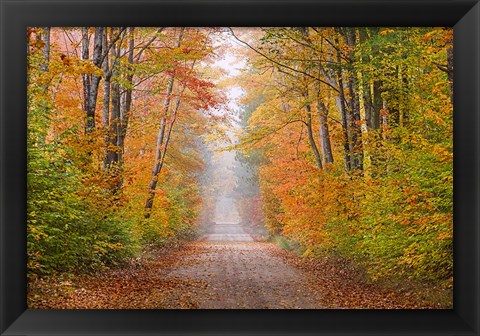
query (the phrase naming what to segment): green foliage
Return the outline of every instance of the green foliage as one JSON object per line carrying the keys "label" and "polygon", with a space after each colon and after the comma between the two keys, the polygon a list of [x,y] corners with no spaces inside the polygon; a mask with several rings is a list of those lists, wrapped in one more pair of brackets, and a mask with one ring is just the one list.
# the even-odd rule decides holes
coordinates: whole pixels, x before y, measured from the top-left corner
{"label": "green foliage", "polygon": [[[27,237],[28,263],[29,271],[36,274],[45,274],[54,271],[65,272],[73,272],[90,271],[105,265],[112,265],[133,253],[128,222],[116,217],[111,213],[107,212],[80,196],[79,193],[84,187],[81,182],[81,173],[73,164],[62,155],[67,149],[56,143],[39,144],[37,134],[43,133],[31,131],[28,138],[27,213]],[[39,130],[41,126],[34,121],[37,113],[47,113],[41,108],[30,105],[30,111],[29,130]]]}
{"label": "green foliage", "polygon": [[300,249],[300,245],[296,242],[285,237],[286,236],[278,235],[273,236],[273,240],[281,249],[289,251],[295,251],[299,252],[301,248]]}
{"label": "green foliage", "polygon": [[187,241],[195,239],[198,233],[194,224],[198,215],[199,208],[198,203],[199,193],[197,185],[185,184],[165,183],[164,187],[167,192],[162,195],[157,195],[156,201],[158,205],[151,214],[150,218],[146,219],[142,216],[137,216],[134,235],[143,245],[151,247],[162,247],[176,244],[182,241]]}
{"label": "green foliage", "polygon": [[[282,235],[279,244],[284,248],[291,246],[290,241],[298,243],[307,255],[333,255],[353,260],[366,271],[371,281],[393,277],[416,281],[447,281],[453,276],[453,118],[447,71],[447,49],[452,47],[452,30],[440,28],[324,28],[310,27],[303,32],[296,28],[271,28],[261,31],[265,34],[255,46],[271,58],[261,57],[251,65],[271,66],[274,79],[264,78],[265,87],[284,87],[264,92],[263,103],[244,113],[248,115],[247,134],[241,140],[247,154],[255,150],[264,158],[259,160],[259,178],[265,223],[272,235]],[[300,117],[306,100],[314,107],[315,97],[321,100],[328,112],[330,133],[334,162],[318,170],[314,169],[313,152],[305,138],[303,126],[292,125],[273,131],[274,126]],[[338,72],[342,75],[343,83],[353,85],[344,91],[349,118],[353,117],[352,100],[357,99],[359,120],[363,128],[360,134],[353,134],[355,124],[344,126],[337,102],[332,97],[338,96],[338,91],[317,82],[310,76],[319,65],[324,68],[314,74],[338,88]],[[356,170],[345,168],[344,133],[351,142],[354,135],[363,139],[352,152],[362,153],[363,167]],[[374,125],[371,119],[367,120],[367,113],[378,113],[379,125]],[[319,137],[318,123],[313,121],[314,137]],[[291,66],[289,70],[278,68],[278,62]],[[251,101],[255,102],[259,93],[251,92]],[[340,51],[344,57],[337,62],[336,55]],[[278,112],[278,104],[289,107]],[[296,69],[306,69],[307,73],[301,73]],[[259,75],[254,80],[263,80]]]}
{"label": "green foliage", "polygon": [[[74,128],[52,138],[49,132],[51,126],[54,107],[47,88],[44,84],[49,74],[42,71],[39,66],[42,61],[41,54],[34,49],[29,59],[28,116],[27,159],[27,245],[29,278],[59,272],[88,272],[102,267],[114,265],[134,253],[135,246],[130,234],[131,222],[117,216],[114,208],[106,209],[98,201],[104,198],[102,189],[84,185],[83,181],[88,179],[89,175],[79,166],[77,161],[70,159],[74,156],[74,149],[64,144],[65,138],[74,134]],[[90,198],[84,195],[95,196]]]}

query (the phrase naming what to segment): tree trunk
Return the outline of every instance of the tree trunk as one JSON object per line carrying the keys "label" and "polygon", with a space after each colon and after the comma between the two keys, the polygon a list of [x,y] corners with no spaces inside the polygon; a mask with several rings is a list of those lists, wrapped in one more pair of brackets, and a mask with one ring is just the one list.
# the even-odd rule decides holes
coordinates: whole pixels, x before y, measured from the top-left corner
{"label": "tree trunk", "polygon": [[149,195],[146,202],[145,209],[145,218],[149,218],[153,206],[153,202],[155,195],[155,191],[158,181],[158,176],[163,165],[163,145],[165,134],[166,125],[169,106],[171,101],[171,95],[173,88],[174,81],[174,77],[172,74],[169,79],[166,91],[166,96],[164,102],[164,112],[160,121],[160,125],[159,130],[157,137],[157,141],[156,146],[154,163],[152,171],[152,175],[149,186]]}
{"label": "tree trunk", "polygon": [[[85,119],[86,117],[85,123],[86,121],[85,133],[89,133],[88,124],[89,126],[88,117],[90,109],[89,104],[90,100],[89,97],[91,89],[90,90],[91,84],[91,76],[88,74],[82,74],[83,87],[84,109],[86,114]],[[82,27],[82,60],[86,61],[89,60],[89,47],[90,43],[89,28],[87,27]]]}
{"label": "tree trunk", "polygon": [[334,162],[332,150],[331,145],[329,129],[328,124],[328,110],[323,102],[317,102],[317,107],[319,115],[320,140],[321,144],[323,157],[323,164],[329,164]]}
{"label": "tree trunk", "polygon": [[[149,185],[149,193],[144,210],[144,216],[147,220],[150,217],[154,199],[156,187],[158,182],[159,174],[163,166],[163,158],[165,157],[166,149],[164,145],[165,132],[168,115],[175,78],[173,74],[171,74],[168,81],[164,100],[162,118],[161,116],[159,131],[157,137],[154,162],[151,179]],[[183,36],[184,29],[182,26],[179,33],[176,45],[177,49],[179,47]]]}
{"label": "tree trunk", "polygon": [[375,130],[380,128],[380,111],[382,108],[383,104],[381,95],[381,91],[382,81],[378,80],[374,80],[372,85],[373,87],[372,92],[373,90],[373,107],[371,116],[370,121],[371,128]]}
{"label": "tree trunk", "polygon": [[[103,106],[103,121],[104,139],[106,150],[103,167],[106,171],[109,166],[109,158],[110,136],[110,107],[111,77],[110,60],[109,55],[107,52],[104,56],[103,65],[102,65],[104,80],[103,89],[104,87]],[[106,51],[108,48],[107,34],[105,33],[104,35],[102,48]]]}
{"label": "tree trunk", "polygon": [[[359,96],[363,102],[364,107],[365,111],[365,115],[364,118],[367,128],[370,129],[372,128],[372,121],[374,112],[374,108],[373,99],[369,84],[367,80],[363,80],[361,86],[361,92],[362,90],[361,96]],[[362,72],[358,75],[363,76]]]}
{"label": "tree trunk", "polygon": [[160,173],[162,168],[165,161],[165,157],[167,152],[168,145],[170,141],[171,137],[172,130],[176,120],[178,110],[179,110],[180,105],[181,101],[181,97],[182,97],[186,87],[185,83],[178,95],[176,101],[174,109],[173,107],[172,115],[169,121],[168,129],[165,136],[164,150],[162,151],[160,160],[159,161],[158,169],[158,173]]}
{"label": "tree trunk", "polygon": [[[42,41],[43,45],[42,50],[43,58],[41,62],[40,67],[42,73],[47,73],[49,69],[50,57],[50,39],[51,41],[50,27],[41,27],[42,33],[37,35],[37,39]],[[49,84],[48,82],[41,86],[46,97],[48,96]],[[46,132],[39,137],[39,141],[42,145],[46,143]],[[47,99],[43,99],[42,106],[46,111],[49,109],[48,106]]]}
{"label": "tree trunk", "polygon": [[[373,93],[370,88],[369,75],[368,71],[363,71],[359,70],[357,74],[360,83],[359,88],[359,97],[361,113],[363,116],[361,115],[362,122],[365,121],[365,125],[367,130],[372,128],[372,120],[374,112]],[[366,42],[369,39],[368,32],[370,28],[365,27],[363,28],[358,28],[358,34],[359,40],[361,44]],[[371,56],[363,52],[360,56],[363,64],[368,64],[371,60]]]}
{"label": "tree trunk", "polygon": [[360,70],[357,75],[359,83],[359,104],[361,124],[362,141],[363,153],[364,157],[363,160],[364,170],[367,171],[366,174],[369,174],[368,170],[371,166],[371,158],[370,154],[365,145],[368,138],[367,114],[368,109],[364,97],[370,95],[366,95],[364,91],[366,88],[368,91],[368,85],[366,86],[364,82],[363,76]]}
{"label": "tree trunk", "polygon": [[[317,104],[316,106],[318,115],[320,135],[320,144],[322,151],[322,156],[323,160],[322,162],[324,166],[334,162],[331,144],[328,122],[328,109],[322,100],[323,98],[321,94],[321,83],[317,82],[315,86]],[[323,74],[329,84],[333,86],[336,84],[328,75],[321,65],[318,67],[319,71],[319,75]]]}
{"label": "tree trunk", "polygon": [[306,123],[309,142],[315,157],[316,164],[319,169],[323,169],[322,160],[317,146],[315,140],[313,133],[312,124],[312,119],[311,108],[310,104],[305,104],[305,109],[307,113],[307,121]]}
{"label": "tree trunk", "polygon": [[[96,104],[98,93],[98,88],[101,77],[94,74],[83,74],[82,76],[84,87],[84,109],[86,113],[85,128],[85,133],[87,134],[92,133],[95,129],[95,116]],[[102,48],[105,30],[105,27],[96,27],[95,29],[93,54],[92,59],[93,64],[99,68],[102,68]],[[89,40],[88,27],[83,27],[82,30],[83,35],[82,42],[82,60],[89,60]]]}
{"label": "tree trunk", "polygon": [[50,39],[51,32],[50,27],[42,27],[42,30],[41,39],[43,43],[43,61],[41,67],[43,73],[48,72],[49,65],[50,59],[50,43],[51,37]]}
{"label": "tree trunk", "polygon": [[389,126],[388,118],[389,116],[389,111],[387,108],[387,104],[386,99],[383,99],[382,102],[382,108],[380,113],[381,119],[382,134],[382,138],[385,140],[388,138],[387,135],[388,130]]}
{"label": "tree trunk", "polygon": [[[127,86],[125,90],[125,98],[120,115],[120,125],[118,139],[118,156],[119,170],[122,171],[124,163],[125,141],[131,111],[132,101],[133,79],[134,76],[133,71],[134,45],[134,29],[132,26],[129,30],[129,38],[128,61],[128,72],[126,76]],[[119,176],[118,183],[118,189],[121,189],[123,184],[123,176]]]}
{"label": "tree trunk", "polygon": [[[339,91],[339,95],[335,97],[336,103],[341,115],[342,127],[344,142],[343,146],[344,148],[344,161],[345,169],[347,173],[351,170],[352,166],[350,135],[350,124],[346,107],[342,69],[341,66],[342,65],[340,51],[337,50],[337,59],[338,67],[336,72]],[[339,40],[335,39],[338,46],[339,44]]]}
{"label": "tree trunk", "polygon": [[134,78],[133,69],[134,45],[134,29],[132,26],[129,30],[129,40],[128,63],[129,64],[128,71],[126,78],[127,84],[128,86],[125,91],[125,99],[121,116],[121,126],[118,143],[120,152],[119,151],[120,157],[120,163],[122,163],[123,159],[125,139],[129,121],[131,110],[132,100],[132,96],[133,76]]}
{"label": "tree trunk", "polygon": [[[359,99],[356,91],[357,83],[357,79],[356,74],[353,69],[353,65],[350,64],[348,84],[350,99],[351,125],[351,137],[353,164],[353,168],[359,170],[363,170],[363,150],[361,126],[360,108]],[[356,46],[356,37],[355,28],[347,28],[346,35],[346,44],[350,47],[349,54],[350,63],[353,63],[355,55],[354,54],[354,49]]]}
{"label": "tree trunk", "polygon": [[[111,107],[110,130],[110,134],[111,148],[109,152],[109,164],[118,163],[118,136],[120,124],[120,101],[121,97],[120,90],[120,83],[112,83],[111,88]],[[113,77],[118,76],[117,70],[114,70]]]}
{"label": "tree trunk", "polygon": [[[319,169],[323,169],[322,160],[320,153],[317,146],[313,132],[312,121],[312,117],[311,106],[309,102],[309,92],[308,85],[305,90],[304,97],[306,101],[305,109],[307,114],[307,121],[306,123],[309,142],[315,157],[316,164]],[[308,39],[309,33],[309,27],[300,27],[299,30],[306,40]],[[310,72],[306,68],[304,63],[302,63],[302,67],[304,72],[308,74]]]}
{"label": "tree trunk", "polygon": [[[111,75],[110,70],[109,57],[108,52],[104,58],[102,67],[104,76],[104,86],[103,109],[103,127],[107,132],[109,125],[109,119],[110,99],[110,95]],[[103,42],[102,47],[106,51],[108,47],[107,34],[104,34]]]}
{"label": "tree trunk", "polygon": [[[110,98],[109,108],[110,106],[109,127],[107,133],[107,137],[108,141],[107,146],[107,154],[105,159],[104,166],[108,169],[112,168],[112,164],[118,163],[118,136],[120,124],[120,102],[121,98],[120,89],[120,85],[117,80],[110,84],[110,90],[109,94]],[[110,82],[111,78],[118,78],[119,75],[118,62],[120,55],[120,46],[115,43],[111,46],[110,52],[112,59],[111,68],[106,76]],[[112,38],[114,34],[115,29],[112,29]]]}

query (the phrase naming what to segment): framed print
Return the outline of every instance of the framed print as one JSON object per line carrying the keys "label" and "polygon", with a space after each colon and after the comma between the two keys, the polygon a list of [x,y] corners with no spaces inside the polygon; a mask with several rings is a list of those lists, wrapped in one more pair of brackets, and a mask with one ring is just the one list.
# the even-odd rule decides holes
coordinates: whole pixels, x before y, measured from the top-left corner
{"label": "framed print", "polygon": [[477,1],[234,1],[18,1],[0,0],[1,6],[1,304],[0,327],[1,335],[206,334],[419,334],[478,335],[479,273],[478,153],[480,66],[480,6]]}

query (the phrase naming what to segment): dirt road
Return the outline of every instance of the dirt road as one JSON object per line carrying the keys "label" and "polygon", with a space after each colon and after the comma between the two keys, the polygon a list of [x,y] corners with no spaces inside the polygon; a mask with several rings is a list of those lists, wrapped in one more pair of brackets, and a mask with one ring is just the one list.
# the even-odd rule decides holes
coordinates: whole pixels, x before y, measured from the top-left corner
{"label": "dirt road", "polygon": [[254,240],[250,235],[246,233],[241,225],[237,223],[224,222],[222,223],[213,223],[207,227],[207,233],[200,238],[201,241],[216,242],[253,242]]}
{"label": "dirt road", "polygon": [[308,288],[308,284],[304,276],[297,270],[286,264],[278,257],[271,253],[275,247],[268,243],[239,243],[202,242],[190,246],[194,251],[176,268],[170,273],[169,277],[204,281],[207,285],[203,295],[198,297],[197,308],[212,308],[216,309],[229,308],[320,308],[319,301],[314,293]]}
{"label": "dirt road", "polygon": [[239,224],[230,222],[213,223],[198,241],[186,244],[179,249],[142,258],[126,266],[71,280],[54,279],[49,282],[39,282],[30,288],[28,299],[30,308],[77,308],[155,309],[256,309],[362,308],[420,308],[433,307],[415,301],[400,293],[388,292],[376,289],[359,281],[356,273],[346,265],[336,262],[302,258],[290,252],[283,251],[273,243],[257,242]]}
{"label": "dirt road", "polygon": [[225,223],[212,223],[204,236],[200,238],[200,242],[190,244],[191,253],[170,272],[169,277],[185,279],[194,279],[204,281],[208,284],[204,296],[198,298],[198,308],[320,308],[316,295],[308,288],[306,279],[298,270],[288,265],[272,252],[278,248],[271,243],[259,242],[254,242],[253,238],[245,232],[241,225],[234,223],[223,222]]}

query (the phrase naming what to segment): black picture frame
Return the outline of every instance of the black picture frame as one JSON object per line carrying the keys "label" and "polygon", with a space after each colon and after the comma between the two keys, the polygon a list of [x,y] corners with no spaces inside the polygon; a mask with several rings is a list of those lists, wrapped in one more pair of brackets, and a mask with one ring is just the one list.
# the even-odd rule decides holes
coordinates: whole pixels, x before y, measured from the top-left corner
{"label": "black picture frame", "polygon": [[[302,0],[298,1],[288,0],[176,0],[63,1],[53,0],[0,0],[1,104],[0,125],[1,129],[0,146],[1,154],[0,186],[1,226],[0,331],[1,335],[181,335],[318,335],[379,335],[383,334],[408,335],[479,335],[479,277],[479,173],[480,3],[472,0],[336,0]],[[450,310],[217,310],[180,311],[172,310],[27,310],[26,298],[26,27],[31,26],[309,26],[454,26],[454,273],[454,308]]]}

